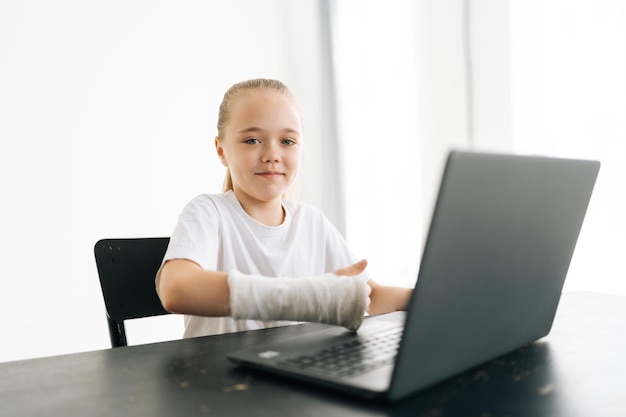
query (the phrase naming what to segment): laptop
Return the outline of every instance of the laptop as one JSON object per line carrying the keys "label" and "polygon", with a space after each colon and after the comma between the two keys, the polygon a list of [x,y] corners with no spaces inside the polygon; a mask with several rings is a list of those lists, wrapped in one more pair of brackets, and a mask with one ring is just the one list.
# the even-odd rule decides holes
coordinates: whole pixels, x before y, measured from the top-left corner
{"label": "laptop", "polygon": [[451,151],[448,155],[421,260],[417,280],[407,311],[368,317],[356,333],[337,326],[323,325],[310,326],[310,332],[270,344],[248,348],[228,354],[228,358],[236,363],[365,397],[395,401],[546,336],[551,328],[567,273],[600,166],[598,161],[462,151]]}

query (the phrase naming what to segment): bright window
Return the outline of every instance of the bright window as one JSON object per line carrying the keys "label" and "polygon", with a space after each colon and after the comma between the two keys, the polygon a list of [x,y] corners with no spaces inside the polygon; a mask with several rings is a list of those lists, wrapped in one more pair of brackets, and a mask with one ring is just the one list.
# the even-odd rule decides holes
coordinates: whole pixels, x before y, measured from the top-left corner
{"label": "bright window", "polygon": [[[626,294],[626,284],[621,260],[626,252],[626,56],[626,3],[621,0],[513,0],[496,4],[499,0],[458,3],[366,0],[333,2],[335,25],[334,49],[340,135],[343,151],[347,213],[346,238],[357,255],[370,259],[370,272],[382,282],[412,286],[417,270],[425,227],[430,214],[433,190],[442,153],[456,141],[461,144],[470,137],[481,149],[601,160],[602,167],[566,281],[566,290],[586,290]],[[474,136],[463,129],[474,125]],[[423,165],[434,164],[424,171]]]}
{"label": "bright window", "polygon": [[415,15],[411,1],[337,1],[334,17],[336,19],[334,45],[338,97],[339,135],[343,148],[346,212],[346,240],[357,256],[369,259],[369,273],[379,282],[399,285],[412,286],[416,278],[422,239],[422,220],[420,175],[417,96]]}
{"label": "bright window", "polygon": [[626,3],[621,0],[554,0],[547,2],[539,0],[511,0],[512,107],[515,150],[521,152],[598,159],[602,165],[566,283],[566,289],[585,289],[603,292],[626,294],[626,283],[622,260],[626,251],[626,100]]}

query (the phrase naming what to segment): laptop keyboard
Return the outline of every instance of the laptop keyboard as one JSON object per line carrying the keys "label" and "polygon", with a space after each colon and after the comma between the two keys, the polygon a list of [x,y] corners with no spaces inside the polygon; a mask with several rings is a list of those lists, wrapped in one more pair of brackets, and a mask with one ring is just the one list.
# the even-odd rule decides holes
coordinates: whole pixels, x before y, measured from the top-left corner
{"label": "laptop keyboard", "polygon": [[323,349],[315,353],[302,355],[279,362],[283,365],[320,372],[339,378],[351,377],[374,370],[380,367],[394,362],[402,335],[403,328],[401,327],[372,335],[360,336],[348,342]]}

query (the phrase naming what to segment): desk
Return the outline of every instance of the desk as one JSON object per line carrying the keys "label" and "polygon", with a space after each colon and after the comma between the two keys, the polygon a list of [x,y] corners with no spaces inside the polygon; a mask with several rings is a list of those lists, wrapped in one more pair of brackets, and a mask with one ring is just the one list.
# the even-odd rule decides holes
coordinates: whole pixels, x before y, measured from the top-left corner
{"label": "desk", "polygon": [[151,416],[347,416],[580,416],[625,417],[626,411],[626,297],[579,292],[563,294],[551,334],[541,340],[432,387],[396,404],[372,403],[258,372],[239,368],[225,359],[225,354],[232,349],[296,335],[314,324],[310,324],[112,349],[5,363],[0,364],[0,415],[5,416]]}

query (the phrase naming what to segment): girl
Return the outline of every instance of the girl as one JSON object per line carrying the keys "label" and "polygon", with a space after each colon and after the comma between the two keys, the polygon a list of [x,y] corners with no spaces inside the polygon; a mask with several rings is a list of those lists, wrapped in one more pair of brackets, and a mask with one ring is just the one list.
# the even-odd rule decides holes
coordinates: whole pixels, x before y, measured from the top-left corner
{"label": "girl", "polygon": [[377,314],[406,308],[411,289],[378,285],[364,273],[366,260],[356,262],[340,234],[319,210],[305,204],[285,199],[284,195],[295,180],[300,163],[303,138],[302,120],[293,96],[284,84],[276,80],[256,79],[235,84],[226,93],[220,107],[215,142],[218,157],[227,169],[223,194],[203,194],[193,199],[184,209],[174,230],[161,268],[157,276],[157,289],[164,308],[172,312],[185,314],[185,337],[222,333],[288,324],[292,321],[313,321],[341,325],[356,332],[366,312]]}

